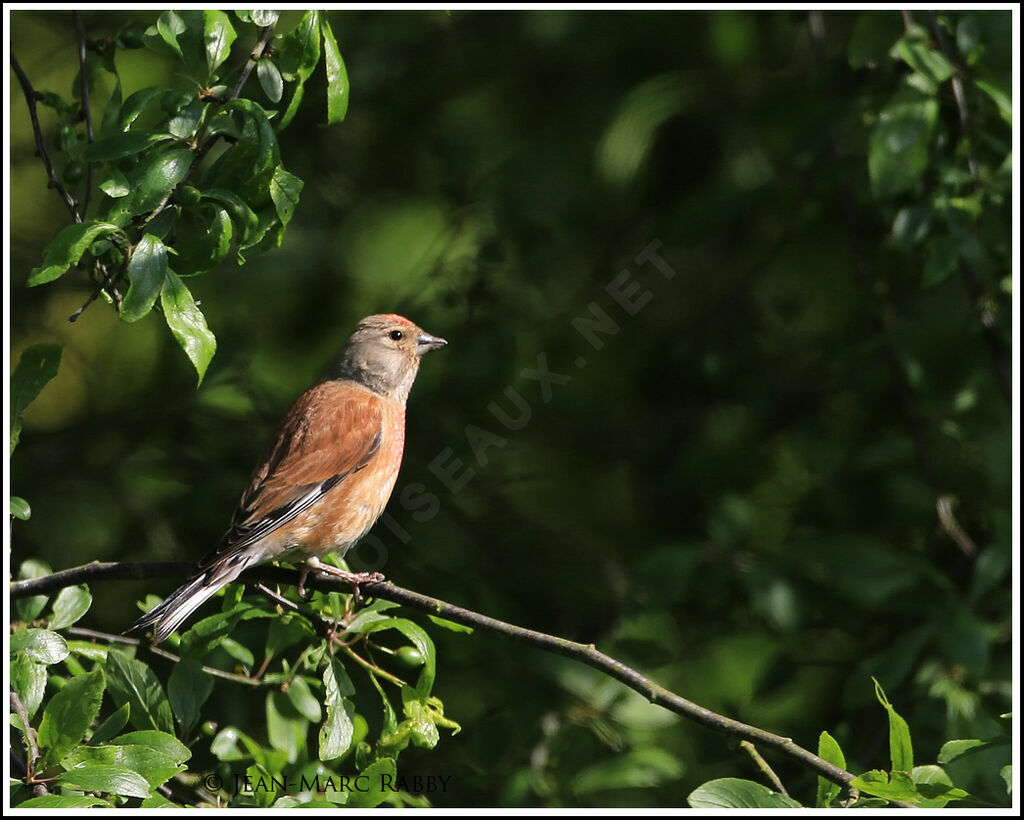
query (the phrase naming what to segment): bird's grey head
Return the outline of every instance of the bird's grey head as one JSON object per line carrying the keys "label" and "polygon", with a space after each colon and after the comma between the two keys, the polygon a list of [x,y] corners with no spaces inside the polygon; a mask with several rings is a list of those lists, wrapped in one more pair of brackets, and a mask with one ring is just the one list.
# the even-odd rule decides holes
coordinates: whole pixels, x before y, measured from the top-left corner
{"label": "bird's grey head", "polygon": [[357,381],[375,392],[405,403],[419,367],[421,357],[426,353],[447,345],[446,340],[429,334],[404,317],[394,314],[382,314],[366,317],[361,321],[341,352],[331,373],[332,377]]}

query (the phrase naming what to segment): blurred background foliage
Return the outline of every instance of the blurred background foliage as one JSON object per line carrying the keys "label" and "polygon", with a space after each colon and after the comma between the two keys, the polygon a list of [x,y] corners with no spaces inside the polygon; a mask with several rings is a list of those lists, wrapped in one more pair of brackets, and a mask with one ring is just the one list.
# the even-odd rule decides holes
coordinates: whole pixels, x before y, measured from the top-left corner
{"label": "blurred background foliage", "polygon": [[[68,215],[44,177],[21,94],[11,91],[10,241],[11,363],[31,343],[63,343],[61,372],[30,408],[12,469],[12,491],[30,501],[32,518],[13,527],[12,565],[37,557],[57,569],[92,561],[197,559],[220,537],[250,470],[289,402],[320,375],[357,320],[370,312],[402,312],[451,345],[425,364],[411,398],[406,462],[388,515],[350,563],[382,569],[394,582],[509,621],[595,644],[693,701],[814,747],[822,728],[837,736],[853,772],[886,764],[888,732],[869,677],[875,675],[912,728],[919,760],[933,759],[944,739],[995,735],[1011,696],[1011,414],[1007,395],[1010,328],[1010,12],[942,13],[949,60],[962,70],[971,139],[963,140],[954,93],[927,13],[871,12],[329,12],[352,82],[351,108],[343,125],[322,128],[323,74],[314,75],[296,120],[280,137],[284,164],[306,184],[281,248],[188,282],[219,342],[203,386],[157,317],[125,325],[100,301],[72,325],[66,321],[92,290],[81,273],[30,291],[23,283]],[[402,773],[452,775],[447,793],[427,795],[436,806],[672,806],[712,776],[758,777],[745,753],[720,737],[680,721],[596,673],[493,637],[449,633],[426,624],[438,646],[437,694],[465,730],[430,753],[409,749]],[[68,12],[11,11],[9,38],[35,88],[70,94],[77,68],[75,27]],[[153,584],[109,583],[92,587],[98,604],[82,624],[119,633]],[[999,760],[987,752],[950,765],[956,784],[993,803],[1006,801]],[[138,49],[117,54],[125,95],[148,84],[183,84],[163,57]],[[152,23],[156,12],[83,12],[90,38]],[[236,688],[218,683],[204,717],[250,721]],[[597,311],[616,323],[597,350],[573,322]],[[812,776],[782,760],[772,760],[790,790],[813,791]],[[436,508],[401,503],[408,488],[436,494]],[[936,512],[943,497],[962,533]],[[491,405],[526,423],[504,427]],[[669,278],[643,252],[652,242]]]}

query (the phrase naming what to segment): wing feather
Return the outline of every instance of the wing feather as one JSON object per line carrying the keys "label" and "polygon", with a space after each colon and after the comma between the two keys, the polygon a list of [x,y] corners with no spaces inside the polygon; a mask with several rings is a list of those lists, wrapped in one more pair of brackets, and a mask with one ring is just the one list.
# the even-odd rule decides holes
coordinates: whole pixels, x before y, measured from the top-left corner
{"label": "wing feather", "polygon": [[293,404],[280,427],[275,441],[268,454],[256,469],[226,532],[217,548],[200,561],[200,568],[206,567],[225,554],[239,551],[266,537],[314,505],[328,492],[367,464],[380,447],[383,428],[384,409],[379,396],[351,382],[326,381],[310,389]]}

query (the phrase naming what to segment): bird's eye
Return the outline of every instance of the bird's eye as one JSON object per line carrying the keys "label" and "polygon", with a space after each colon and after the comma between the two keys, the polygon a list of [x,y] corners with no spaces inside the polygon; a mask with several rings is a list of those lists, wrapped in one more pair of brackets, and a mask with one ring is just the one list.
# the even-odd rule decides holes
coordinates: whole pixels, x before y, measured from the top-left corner
{"label": "bird's eye", "polygon": [[398,341],[404,338],[403,332],[398,330],[394,330],[389,333],[390,339]]}

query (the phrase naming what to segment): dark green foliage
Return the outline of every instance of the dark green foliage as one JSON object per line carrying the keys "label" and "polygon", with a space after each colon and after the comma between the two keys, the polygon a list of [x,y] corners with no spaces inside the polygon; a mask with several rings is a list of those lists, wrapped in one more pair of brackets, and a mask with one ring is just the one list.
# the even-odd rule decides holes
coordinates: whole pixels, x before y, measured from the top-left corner
{"label": "dark green foliage", "polygon": [[[11,375],[25,427],[12,463],[13,565],[19,578],[98,560],[198,559],[221,535],[251,468],[290,401],[322,374],[353,323],[368,313],[397,310],[450,341],[444,360],[423,371],[410,398],[407,458],[387,515],[347,558],[353,569],[379,569],[397,583],[503,619],[596,645],[692,701],[790,738],[858,776],[859,806],[1001,806],[1010,803],[1011,587],[1012,16],[1007,12],[908,12],[281,12],[84,12],[95,141],[87,142],[71,15],[17,10],[11,14],[11,47],[42,95],[39,114],[56,175],[90,211],[75,225],[44,177],[20,94],[12,93],[11,352],[39,365]],[[168,658],[71,633],[78,625],[118,634],[166,584],[107,582],[63,595],[16,601],[10,680],[35,730],[72,681],[100,706],[87,725],[48,734],[35,774],[54,778],[45,798],[16,786],[11,802],[26,806],[157,806],[207,792],[232,806],[643,807],[841,805],[848,795],[810,772],[762,749],[791,796],[779,795],[740,749],[587,669],[481,633],[461,634],[379,603],[358,611],[332,654],[315,624],[235,587],[199,612]],[[112,308],[97,302],[71,327],[64,322],[105,279],[117,275]],[[277,32],[235,101],[228,100],[262,30]],[[312,602],[327,617],[351,618],[343,595]],[[339,788],[362,772],[374,788]]]}

